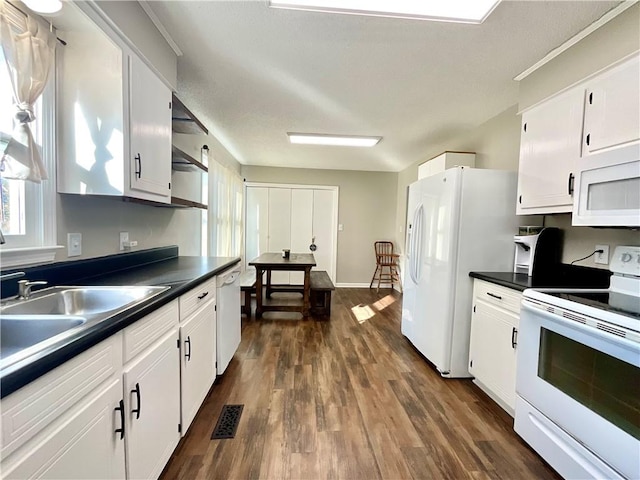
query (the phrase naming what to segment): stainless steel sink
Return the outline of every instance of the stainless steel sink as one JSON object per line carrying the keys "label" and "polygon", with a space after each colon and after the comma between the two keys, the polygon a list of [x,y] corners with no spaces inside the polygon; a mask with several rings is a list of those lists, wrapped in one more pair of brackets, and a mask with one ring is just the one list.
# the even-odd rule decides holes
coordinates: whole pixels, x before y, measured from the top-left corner
{"label": "stainless steel sink", "polygon": [[54,287],[36,292],[27,300],[17,300],[0,308],[0,314],[57,315],[74,315],[90,318],[120,309],[134,303],[147,298],[166,289],[166,287],[140,286],[131,286],[127,287]]}
{"label": "stainless steel sink", "polygon": [[6,358],[32,346],[54,337],[86,323],[86,319],[81,317],[67,317],[60,315],[12,315],[8,316],[3,316],[0,320],[0,358]]}
{"label": "stainless steel sink", "polygon": [[81,335],[85,329],[107,320],[119,313],[168,289],[166,286],[59,286],[33,292],[29,299],[12,299],[0,305],[0,370],[28,356],[60,343],[75,335]]}

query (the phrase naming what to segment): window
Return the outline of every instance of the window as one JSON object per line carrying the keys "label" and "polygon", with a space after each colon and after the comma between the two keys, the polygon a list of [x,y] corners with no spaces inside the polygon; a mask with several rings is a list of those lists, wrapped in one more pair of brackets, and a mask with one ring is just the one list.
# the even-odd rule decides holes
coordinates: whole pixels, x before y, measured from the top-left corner
{"label": "window", "polygon": [[[33,136],[40,150],[49,178],[40,184],[26,181],[3,178],[0,171],[0,226],[6,242],[2,247],[2,268],[53,260],[53,254],[51,248],[55,243],[55,201],[54,132],[55,124],[54,120],[55,76],[52,71],[46,88],[34,107],[35,119],[30,125]],[[15,109],[11,81],[2,49],[0,49],[0,156],[3,154],[11,137],[15,124],[14,113]],[[13,26],[20,32],[21,26],[18,22],[14,22]],[[38,253],[32,257],[25,248]]]}
{"label": "window", "polygon": [[243,210],[243,192],[244,186],[242,178],[230,169],[215,162],[210,162],[209,168],[213,176],[213,203],[211,207],[211,244],[210,255],[219,256],[242,256],[243,236],[242,214]]}

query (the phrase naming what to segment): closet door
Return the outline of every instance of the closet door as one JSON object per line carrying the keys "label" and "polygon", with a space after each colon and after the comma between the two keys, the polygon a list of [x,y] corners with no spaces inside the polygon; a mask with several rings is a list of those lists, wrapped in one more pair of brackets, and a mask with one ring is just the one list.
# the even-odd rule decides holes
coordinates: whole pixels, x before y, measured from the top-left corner
{"label": "closet door", "polygon": [[[269,221],[268,252],[280,252],[284,249],[291,249],[291,189],[287,188],[269,188],[269,196],[268,213]],[[272,274],[272,284],[289,284],[289,272],[274,272]]]}
{"label": "closet door", "polygon": [[263,253],[268,252],[269,210],[269,188],[261,187],[248,187],[246,190],[246,213],[245,236],[245,262],[248,263]]}
{"label": "closet door", "polygon": [[317,249],[313,252],[317,265],[314,269],[327,271],[331,279],[335,284],[335,275],[333,261],[334,257],[335,239],[336,235],[334,221],[334,204],[336,200],[336,195],[334,190],[313,190],[313,235]]}
{"label": "closet door", "polygon": [[[309,189],[291,189],[291,252],[296,253],[311,253],[308,247],[312,244],[313,220],[313,204],[314,197],[313,190]],[[294,285],[304,285],[304,272],[290,272],[290,283]]]}

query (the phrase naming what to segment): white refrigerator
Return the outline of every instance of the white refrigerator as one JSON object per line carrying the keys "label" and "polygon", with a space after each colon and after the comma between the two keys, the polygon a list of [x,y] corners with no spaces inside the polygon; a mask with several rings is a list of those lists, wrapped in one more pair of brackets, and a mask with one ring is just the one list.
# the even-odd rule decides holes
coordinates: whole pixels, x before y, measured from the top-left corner
{"label": "white refrigerator", "polygon": [[455,378],[470,377],[468,366],[472,294],[472,280],[469,276],[470,271],[512,271],[514,254],[513,236],[517,233],[518,222],[515,211],[517,173],[505,171],[456,167],[410,184],[408,197],[406,254],[403,272],[403,300],[401,332],[433,364],[443,377]]}

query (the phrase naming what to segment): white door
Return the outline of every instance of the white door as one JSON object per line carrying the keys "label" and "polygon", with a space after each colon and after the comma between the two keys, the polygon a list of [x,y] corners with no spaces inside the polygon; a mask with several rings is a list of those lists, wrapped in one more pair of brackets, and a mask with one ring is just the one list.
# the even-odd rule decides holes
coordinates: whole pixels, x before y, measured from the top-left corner
{"label": "white door", "polygon": [[213,383],[216,375],[215,364],[216,333],[215,328],[215,314],[213,302],[209,302],[192,315],[188,321],[180,327],[181,358],[180,363],[181,377],[182,435],[185,434]]}
{"label": "white door", "polygon": [[[284,249],[291,249],[291,189],[287,188],[269,188],[269,225],[268,252],[280,252]],[[272,272],[272,284],[289,284],[289,272]]]}
{"label": "white door", "polygon": [[583,145],[583,155],[591,154],[610,147],[614,147],[640,139],[640,90],[639,86],[640,72],[640,58],[636,55],[633,59],[603,74],[601,78],[590,84],[586,92]]}
{"label": "white door", "polygon": [[180,373],[177,343],[178,337],[177,329],[173,329],[152,346],[136,360],[124,369],[124,395],[126,419],[127,478],[144,479],[158,477],[179,441],[180,435],[178,428],[180,421]]}
{"label": "white door", "polygon": [[523,114],[518,177],[518,185],[517,214],[567,212],[572,210],[573,199],[572,195],[573,179],[576,173],[576,163],[580,157],[580,139],[582,127],[583,99],[584,92],[581,88],[576,88]]}
{"label": "white door", "polygon": [[170,189],[171,175],[171,107],[172,95],[170,90],[138,57],[130,56],[130,145],[130,189],[152,194],[149,198],[160,201],[170,202],[171,193]]}
{"label": "white door", "polygon": [[418,283],[418,292],[416,300],[415,345],[441,372],[449,371],[452,329],[453,294],[455,277],[455,267],[454,263],[457,249],[457,236],[459,191],[462,169],[452,169],[423,180],[421,201],[424,215],[421,264],[419,266],[420,279]]}
{"label": "white door", "polygon": [[269,189],[262,187],[250,187],[246,189],[246,202],[245,245],[245,268],[249,268],[247,264],[254,259],[263,253],[268,252],[269,208]]}
{"label": "white door", "polygon": [[[314,218],[314,191],[309,189],[292,189],[291,192],[291,251],[297,253],[310,253],[309,248],[312,242]],[[304,281],[304,272],[290,272],[290,283],[294,285],[303,285]]]}
{"label": "white door", "polygon": [[317,265],[314,269],[327,271],[332,281],[336,283],[335,274],[335,261],[336,229],[336,220],[335,216],[337,199],[336,191],[324,189],[320,190],[315,189],[313,193],[313,239],[317,249],[313,252]]}
{"label": "white door", "polygon": [[96,395],[90,396],[74,407],[74,414],[69,418],[64,419],[54,433],[41,442],[34,442],[34,447],[17,451],[15,455],[25,454],[22,458],[8,467],[3,463],[2,478],[9,479],[39,478],[48,479],[125,479],[125,464],[124,441],[116,430],[122,427],[120,412],[115,410],[122,399],[122,381],[118,378],[110,382],[107,386],[100,389]]}

